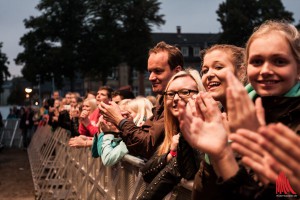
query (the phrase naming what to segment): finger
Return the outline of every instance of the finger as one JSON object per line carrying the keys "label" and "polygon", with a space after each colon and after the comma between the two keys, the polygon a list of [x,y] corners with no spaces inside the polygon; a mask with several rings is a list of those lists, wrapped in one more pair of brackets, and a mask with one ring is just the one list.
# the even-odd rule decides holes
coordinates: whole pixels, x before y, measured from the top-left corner
{"label": "finger", "polygon": [[185,102],[180,101],[179,104],[180,108],[179,109],[179,113],[182,113],[179,116],[181,120],[185,123],[191,123],[191,121],[193,117],[193,115],[191,111],[193,109],[190,104],[190,102],[187,104],[183,103]]}
{"label": "finger", "polygon": [[213,120],[217,122],[221,122],[222,120],[222,115],[220,110],[218,106],[218,104],[212,97],[209,93],[205,93],[203,96],[203,101],[207,109],[206,116],[204,117],[210,121],[214,121]]}
{"label": "finger", "polygon": [[[252,140],[254,139],[251,137],[245,137],[245,135],[240,132],[238,133],[240,134],[230,134],[229,137],[230,140],[234,141],[232,144],[232,148],[244,156],[248,156],[253,158],[253,159],[257,160],[262,159],[260,158],[264,156],[264,150],[258,145],[256,140]],[[247,131],[248,133],[251,131]],[[250,138],[252,139],[249,139]]]}
{"label": "finger", "polygon": [[187,108],[188,106],[189,112],[191,112],[193,116],[199,116],[196,106],[196,104],[195,100],[194,100],[190,98],[189,100],[188,98],[188,103],[186,104]]}
{"label": "finger", "polygon": [[[271,141],[276,145],[278,145],[282,148],[286,150],[286,152],[290,152],[291,149],[286,148],[291,144],[289,143],[291,143],[297,146],[300,146],[300,136],[298,135],[292,130],[288,127],[282,124],[283,123],[277,123],[279,124],[267,126],[274,131],[267,132],[269,131],[267,131],[263,133],[263,136],[267,138]],[[285,141],[283,144],[281,140],[283,140]]]}
{"label": "finger", "polygon": [[278,176],[278,174],[270,169],[268,170],[266,170],[266,167],[260,163],[257,162],[249,157],[246,156],[242,158],[242,163],[246,166],[252,169],[257,175],[261,181],[265,184],[269,183],[267,182],[271,182],[275,183]]}
{"label": "finger", "polygon": [[300,147],[299,149],[300,143],[300,138],[295,132],[284,125],[280,123],[279,124],[273,125],[269,125],[268,127],[260,129],[260,134],[268,140],[270,145],[267,146],[279,149],[290,156],[298,162],[300,162]]}
{"label": "finger", "polygon": [[235,105],[234,100],[232,93],[232,91],[231,87],[228,87],[226,90],[226,106],[228,114],[228,118],[231,119],[236,119],[236,107],[233,105]]}
{"label": "finger", "polygon": [[[280,136],[281,138],[281,143],[277,144],[269,140],[264,140],[261,144],[261,146],[273,156],[279,163],[295,172],[295,173],[300,175],[300,169],[299,171],[300,161],[300,153],[299,146],[295,145],[293,145],[290,141],[285,138]],[[266,128],[258,130],[263,134],[274,134],[281,135],[273,129],[267,128]],[[278,140],[277,136],[276,139],[273,140]],[[276,169],[279,170],[283,170],[281,169]]]}
{"label": "finger", "polygon": [[207,108],[204,102],[205,94],[206,93],[201,93],[198,99],[197,98],[197,103],[199,107],[200,111],[202,114],[205,120],[206,111],[207,113]]}

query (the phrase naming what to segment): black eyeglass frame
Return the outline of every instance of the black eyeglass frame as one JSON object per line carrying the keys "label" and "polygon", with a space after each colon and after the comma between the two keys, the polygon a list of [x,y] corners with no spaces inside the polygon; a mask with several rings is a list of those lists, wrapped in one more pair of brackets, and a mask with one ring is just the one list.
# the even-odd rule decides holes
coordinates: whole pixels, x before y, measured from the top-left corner
{"label": "black eyeglass frame", "polygon": [[[189,98],[191,93],[195,93],[196,94],[200,92],[197,90],[181,89],[182,90],[174,91],[168,91],[164,92],[164,97],[165,95],[167,99],[174,99],[174,98],[177,93],[179,97],[183,99],[188,98]],[[187,92],[186,94],[182,94],[182,92]],[[170,96],[170,93],[172,93],[172,96]]]}

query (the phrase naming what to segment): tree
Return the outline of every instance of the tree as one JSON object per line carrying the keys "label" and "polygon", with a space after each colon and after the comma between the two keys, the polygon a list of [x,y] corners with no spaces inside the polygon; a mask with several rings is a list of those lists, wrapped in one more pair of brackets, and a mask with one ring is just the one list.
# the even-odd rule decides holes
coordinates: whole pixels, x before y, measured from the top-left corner
{"label": "tree", "polygon": [[0,92],[3,92],[2,86],[5,80],[7,80],[7,78],[11,76],[8,70],[8,63],[9,65],[8,59],[6,55],[7,54],[2,53],[2,50],[1,50],[3,46],[3,44],[4,43],[0,42]]}
{"label": "tree", "polygon": [[23,82],[22,78],[18,77],[16,78],[14,78],[12,84],[12,89],[10,94],[7,100],[7,103],[11,105],[23,105],[25,101],[24,87],[22,83],[24,83]]}
{"label": "tree", "polygon": [[[78,0],[74,1],[70,0],[62,0],[58,1],[50,0],[43,0],[37,5],[37,9],[43,13],[37,17],[32,17],[24,20],[25,27],[31,30],[23,36],[20,41],[20,45],[24,46],[24,52],[20,53],[15,60],[17,64],[24,65],[22,73],[26,79],[32,82],[35,82],[35,76],[38,74],[45,79],[51,80],[50,74],[54,75],[55,80],[61,80],[62,75],[70,79],[71,83],[71,90],[73,85],[72,85],[75,74],[80,68],[80,58],[78,46],[81,41],[83,26],[86,14],[85,0]],[[61,81],[56,81],[56,85],[59,89],[62,87]]]}
{"label": "tree", "polygon": [[[41,15],[37,17],[31,17],[24,21],[26,28],[31,30],[21,38],[20,44],[24,47],[24,51],[17,56],[16,63],[24,65],[22,72],[25,78],[31,82],[35,82],[35,76],[38,74],[49,79],[45,73],[54,73],[56,80],[57,80],[63,75],[71,80],[76,72],[80,72],[83,76],[102,81],[105,85],[107,77],[110,73],[112,68],[123,62],[127,63],[131,66],[141,71],[145,70],[147,53],[148,49],[152,43],[151,38],[151,26],[154,24],[159,25],[163,23],[162,15],[157,14],[160,4],[155,0],[64,0],[57,1],[52,0],[43,0],[37,5],[37,9],[41,11]],[[56,81],[56,85],[60,82]]]}
{"label": "tree", "polygon": [[[132,83],[132,75],[133,69],[137,70],[140,74],[140,76],[144,77],[143,74],[147,67],[147,61],[149,46],[150,48],[152,43],[151,32],[151,27],[154,25],[159,26],[165,23],[163,19],[164,15],[160,15],[158,14],[160,3],[155,0],[124,0],[124,7],[122,15],[123,29],[123,37],[127,39],[123,41],[124,47],[127,50],[123,52],[125,56],[126,61],[130,67],[129,74],[130,79],[129,82],[130,86]],[[144,90],[143,85],[143,79],[140,79],[139,88],[140,89],[139,93],[143,94]]]}
{"label": "tree", "polygon": [[284,19],[290,22],[294,21],[292,13],[285,10],[281,0],[242,0],[244,1],[236,0],[228,0],[219,4],[219,8],[216,12],[218,15],[218,20],[221,24],[223,31],[220,37],[220,43],[225,43],[232,44],[240,46],[244,46],[245,43],[249,37],[252,33],[254,28],[259,25],[266,20],[271,19]]}

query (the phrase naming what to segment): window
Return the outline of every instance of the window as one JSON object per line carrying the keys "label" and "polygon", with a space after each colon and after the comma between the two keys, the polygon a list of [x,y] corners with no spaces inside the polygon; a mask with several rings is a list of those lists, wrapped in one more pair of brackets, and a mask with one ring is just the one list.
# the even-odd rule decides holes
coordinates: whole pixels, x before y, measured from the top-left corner
{"label": "window", "polygon": [[193,56],[195,57],[199,57],[200,55],[200,48],[198,47],[194,47],[193,50]]}
{"label": "window", "polygon": [[134,69],[132,73],[132,79],[138,79],[138,71]]}
{"label": "window", "polygon": [[153,95],[152,94],[152,88],[150,87],[146,87],[145,90],[145,96]]}
{"label": "window", "polygon": [[181,47],[181,51],[184,57],[188,57],[189,55],[188,51],[188,47]]}

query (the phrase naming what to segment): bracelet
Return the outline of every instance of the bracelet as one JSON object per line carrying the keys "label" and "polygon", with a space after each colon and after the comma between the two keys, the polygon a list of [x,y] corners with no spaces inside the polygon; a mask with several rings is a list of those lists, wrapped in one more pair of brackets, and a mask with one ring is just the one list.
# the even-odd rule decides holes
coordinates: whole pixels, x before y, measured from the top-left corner
{"label": "bracelet", "polygon": [[177,151],[170,150],[170,152],[169,152],[172,157],[176,157],[177,155]]}

